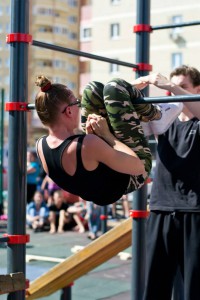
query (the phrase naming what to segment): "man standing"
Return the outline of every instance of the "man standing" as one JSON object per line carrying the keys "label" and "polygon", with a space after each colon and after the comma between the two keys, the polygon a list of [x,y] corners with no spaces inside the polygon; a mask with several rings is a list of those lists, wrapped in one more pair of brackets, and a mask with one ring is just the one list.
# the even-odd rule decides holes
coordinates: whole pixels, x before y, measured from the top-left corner
{"label": "man standing", "polygon": [[[200,300],[200,294],[200,200],[200,102],[188,102],[184,104],[182,112],[165,133],[158,136],[157,155],[157,161],[154,180],[150,200],[150,214],[147,223],[147,239],[146,282],[144,294],[144,300],[171,300],[173,286],[176,273],[179,268],[180,270],[184,286],[184,300]],[[195,68],[183,65],[173,71],[170,75],[171,80],[164,88],[176,95],[184,94],[183,90],[191,94],[200,94],[200,72]]]}

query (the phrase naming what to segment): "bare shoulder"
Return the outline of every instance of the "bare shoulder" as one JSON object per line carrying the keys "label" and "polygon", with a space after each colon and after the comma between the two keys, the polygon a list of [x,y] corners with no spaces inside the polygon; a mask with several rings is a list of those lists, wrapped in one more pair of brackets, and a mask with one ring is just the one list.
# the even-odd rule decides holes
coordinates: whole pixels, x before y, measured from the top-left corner
{"label": "bare shoulder", "polygon": [[97,150],[95,151],[101,150],[106,147],[110,147],[104,140],[96,135],[92,134],[87,134],[84,139],[83,146],[84,147],[91,148],[93,150]]}

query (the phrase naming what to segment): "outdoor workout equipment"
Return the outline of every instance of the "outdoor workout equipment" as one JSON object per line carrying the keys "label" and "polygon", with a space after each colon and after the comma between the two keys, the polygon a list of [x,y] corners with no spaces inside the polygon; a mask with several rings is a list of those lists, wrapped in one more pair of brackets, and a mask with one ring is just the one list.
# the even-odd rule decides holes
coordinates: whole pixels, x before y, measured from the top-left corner
{"label": "outdoor workout equipment", "polygon": [[[25,274],[25,243],[21,241],[26,239],[26,199],[26,163],[27,141],[27,112],[30,108],[27,103],[28,95],[28,48],[31,41],[34,46],[39,46],[44,48],[67,52],[76,55],[83,56],[129,67],[133,67],[136,72],[136,77],[147,75],[153,69],[149,63],[150,33],[154,30],[177,27],[199,25],[200,22],[177,24],[150,27],[150,0],[137,0],[137,18],[134,30],[136,37],[136,63],[135,65],[85,53],[79,51],[51,45],[33,40],[29,32],[29,1],[25,0],[16,1],[11,0],[11,34],[8,35],[7,41],[10,45],[10,97],[11,101],[6,104],[6,110],[9,111],[9,122],[8,143],[9,141],[8,166],[8,235],[13,236],[17,235],[21,236],[20,241],[15,243],[8,243],[7,268],[8,274],[19,272]],[[146,185],[142,189],[133,193],[133,210],[132,217],[133,221],[132,240],[132,269],[131,296],[133,300],[141,300],[144,284],[144,279],[145,265],[144,261],[145,239],[145,224],[146,200],[147,196]],[[200,95],[194,96],[185,96],[149,98],[144,98],[144,100],[154,103],[182,101],[200,101]],[[12,300],[21,300],[25,299],[25,290],[12,292]],[[146,89],[146,95],[148,95],[148,89]]]}

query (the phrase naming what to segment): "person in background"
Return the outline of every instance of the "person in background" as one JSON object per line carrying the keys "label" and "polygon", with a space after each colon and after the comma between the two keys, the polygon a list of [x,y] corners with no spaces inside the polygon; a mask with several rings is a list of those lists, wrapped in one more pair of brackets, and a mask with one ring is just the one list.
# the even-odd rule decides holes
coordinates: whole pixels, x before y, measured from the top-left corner
{"label": "person in background", "polygon": [[86,219],[88,220],[88,227],[89,231],[88,238],[92,240],[95,240],[98,236],[98,231],[100,230],[101,224],[101,220],[100,218],[101,214],[101,210],[102,208],[96,204],[88,201],[87,204],[87,215]]}
{"label": "person in background", "polygon": [[28,226],[34,230],[34,232],[39,232],[43,230],[44,230],[45,225],[47,225],[49,224],[48,219],[49,214],[49,210],[43,198],[43,196],[41,192],[40,191],[36,191],[34,194],[33,199],[28,205],[27,203],[26,214],[26,221]]}
{"label": "person in background", "polygon": [[43,180],[40,188],[43,193],[48,206],[51,206],[49,205],[53,204],[53,193],[58,190],[60,190],[59,186],[47,175],[46,175]]}
{"label": "person in background", "polygon": [[53,194],[53,202],[49,207],[49,215],[50,229],[50,233],[53,234],[57,232],[62,233],[68,229],[70,229],[75,226],[73,219],[67,211],[67,210],[69,206],[66,202],[63,196],[63,192],[61,189],[56,191]]}
{"label": "person in background", "polygon": [[80,198],[79,197],[79,201],[74,203],[72,206],[71,204],[67,211],[74,220],[76,223],[76,227],[73,229],[80,233],[84,233],[86,230],[88,226],[87,208],[86,203],[87,202]]}
{"label": "person in background", "polygon": [[40,173],[40,164],[37,162],[35,154],[33,151],[27,151],[27,203],[29,203],[33,200],[33,196],[36,190],[37,190],[38,178],[38,177]]}
{"label": "person in background", "polygon": [[113,219],[124,218],[126,219],[129,218],[129,204],[128,195],[124,195],[117,201],[121,201],[123,211],[123,215],[117,215],[117,202],[113,203],[112,206],[112,215]]}
{"label": "person in background", "polygon": [[[184,287],[183,290],[185,300],[200,300],[200,284],[199,284],[200,272],[200,175],[200,101],[197,102],[184,102],[183,110],[180,114],[174,121],[166,132],[157,136],[157,153],[155,173],[149,203],[150,214],[147,221],[146,248],[146,281],[144,295],[144,300],[171,300],[174,283],[177,278],[177,272],[180,272]],[[200,94],[200,72],[194,67],[183,65],[172,71],[170,75],[170,80],[166,79],[165,84],[161,87],[175,95],[185,95]],[[178,291],[179,297],[182,292],[180,287]],[[149,129],[155,134],[153,128]],[[155,80],[159,80],[159,76]]]}

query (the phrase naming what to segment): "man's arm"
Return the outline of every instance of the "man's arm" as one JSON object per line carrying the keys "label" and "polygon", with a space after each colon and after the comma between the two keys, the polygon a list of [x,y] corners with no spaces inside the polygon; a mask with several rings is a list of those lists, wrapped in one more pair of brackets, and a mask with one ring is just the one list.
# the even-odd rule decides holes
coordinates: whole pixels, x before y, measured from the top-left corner
{"label": "man's arm", "polygon": [[[167,90],[177,96],[180,95],[192,95],[192,94],[181,87],[173,83],[161,74],[157,73],[158,74],[153,74],[148,76],[149,83],[152,84],[153,84],[159,88]],[[184,102],[184,104],[190,111],[193,115],[199,119],[200,119],[200,99],[199,102]]]}

